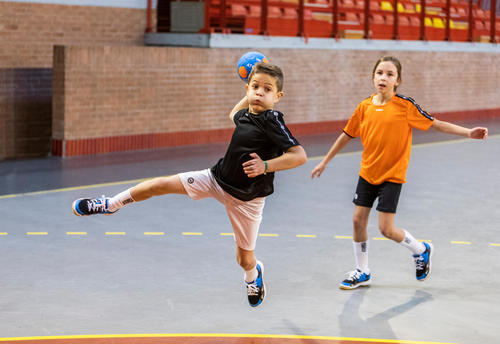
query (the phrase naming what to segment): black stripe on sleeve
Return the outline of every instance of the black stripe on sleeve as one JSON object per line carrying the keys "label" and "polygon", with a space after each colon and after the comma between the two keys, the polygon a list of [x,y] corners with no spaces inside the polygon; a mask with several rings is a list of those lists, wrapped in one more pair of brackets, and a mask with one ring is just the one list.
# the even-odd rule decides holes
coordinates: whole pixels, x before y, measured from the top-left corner
{"label": "black stripe on sleeve", "polygon": [[285,123],[281,120],[280,119],[280,113],[276,111],[273,111],[274,118],[282,132],[287,138],[288,140],[292,145],[293,146],[299,145],[299,144],[293,136],[285,125]]}
{"label": "black stripe on sleeve", "polygon": [[343,133],[344,131],[344,135],[345,134],[349,137],[353,139],[356,138],[350,135],[344,130]]}
{"label": "black stripe on sleeve", "polygon": [[421,114],[428,119],[432,121],[434,118],[433,116],[429,114],[420,107],[411,97],[407,97],[399,94],[396,94],[396,96],[402,99],[406,100],[410,102],[416,107],[420,114]]}

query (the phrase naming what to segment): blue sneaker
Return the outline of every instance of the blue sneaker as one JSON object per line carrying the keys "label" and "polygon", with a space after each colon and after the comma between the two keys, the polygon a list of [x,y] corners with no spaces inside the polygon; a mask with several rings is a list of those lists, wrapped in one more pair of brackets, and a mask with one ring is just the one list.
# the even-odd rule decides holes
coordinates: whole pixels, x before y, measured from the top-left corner
{"label": "blue sneaker", "polygon": [[82,198],[75,200],[72,205],[73,213],[78,216],[84,216],[98,214],[110,215],[114,213],[114,212],[109,211],[108,206],[109,208],[109,198],[106,198],[104,195],[100,198],[94,199]]}
{"label": "blue sneaker", "polygon": [[348,274],[348,278],[341,282],[340,285],[340,289],[349,290],[357,288],[361,286],[368,286],[371,282],[371,274],[364,273],[359,269],[354,270],[349,273]]}
{"label": "blue sneaker", "polygon": [[422,242],[427,249],[420,255],[413,255],[415,263],[416,269],[416,279],[420,281],[424,281],[430,274],[431,270],[431,259],[433,251],[433,247],[431,243]]}
{"label": "blue sneaker", "polygon": [[258,275],[255,281],[251,282],[246,282],[247,291],[248,299],[250,306],[255,307],[259,306],[262,302],[265,296],[265,285],[263,279],[264,266],[263,266],[262,262],[258,261],[256,266],[258,273]]}

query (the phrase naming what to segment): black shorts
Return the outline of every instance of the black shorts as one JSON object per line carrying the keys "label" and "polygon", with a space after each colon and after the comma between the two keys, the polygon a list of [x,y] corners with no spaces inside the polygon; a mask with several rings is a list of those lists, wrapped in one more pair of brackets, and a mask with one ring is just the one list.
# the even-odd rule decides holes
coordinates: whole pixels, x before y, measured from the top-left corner
{"label": "black shorts", "polygon": [[402,184],[387,182],[377,185],[371,184],[360,176],[353,201],[354,204],[361,206],[372,208],[374,201],[378,196],[378,204],[376,209],[381,212],[396,213],[396,211],[402,186]]}

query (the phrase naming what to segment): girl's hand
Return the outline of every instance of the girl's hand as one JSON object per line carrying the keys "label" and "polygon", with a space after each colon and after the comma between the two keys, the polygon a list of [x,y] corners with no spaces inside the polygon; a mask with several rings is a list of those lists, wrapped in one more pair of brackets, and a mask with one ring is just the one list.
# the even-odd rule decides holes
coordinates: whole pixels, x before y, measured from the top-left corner
{"label": "girl's hand", "polygon": [[486,139],[488,135],[488,129],[486,128],[480,127],[476,127],[469,130],[469,137],[475,139]]}
{"label": "girl's hand", "polygon": [[253,159],[247,161],[242,164],[244,172],[249,178],[253,178],[258,176],[264,173],[265,171],[265,164],[263,160],[255,153],[251,153],[250,155]]}
{"label": "girl's hand", "polygon": [[326,163],[325,165],[323,162],[321,162],[313,169],[311,174],[311,178],[312,180],[315,176],[319,178],[326,167]]}

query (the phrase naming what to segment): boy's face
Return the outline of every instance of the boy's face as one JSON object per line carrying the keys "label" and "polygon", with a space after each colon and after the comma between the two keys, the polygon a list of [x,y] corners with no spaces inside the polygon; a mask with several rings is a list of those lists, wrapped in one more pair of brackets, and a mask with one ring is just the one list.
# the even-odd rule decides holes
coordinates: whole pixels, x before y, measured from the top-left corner
{"label": "boy's face", "polygon": [[275,78],[267,74],[261,73],[255,73],[249,83],[246,87],[247,91],[247,96],[249,104],[249,111],[252,113],[257,114],[266,110],[273,109],[275,104],[278,102],[283,95],[283,91],[278,91]]}
{"label": "boy's face", "polygon": [[377,93],[385,93],[389,94],[394,91],[394,87],[399,85],[400,80],[396,66],[390,61],[384,61],[379,63],[375,71],[373,78],[373,82]]}

